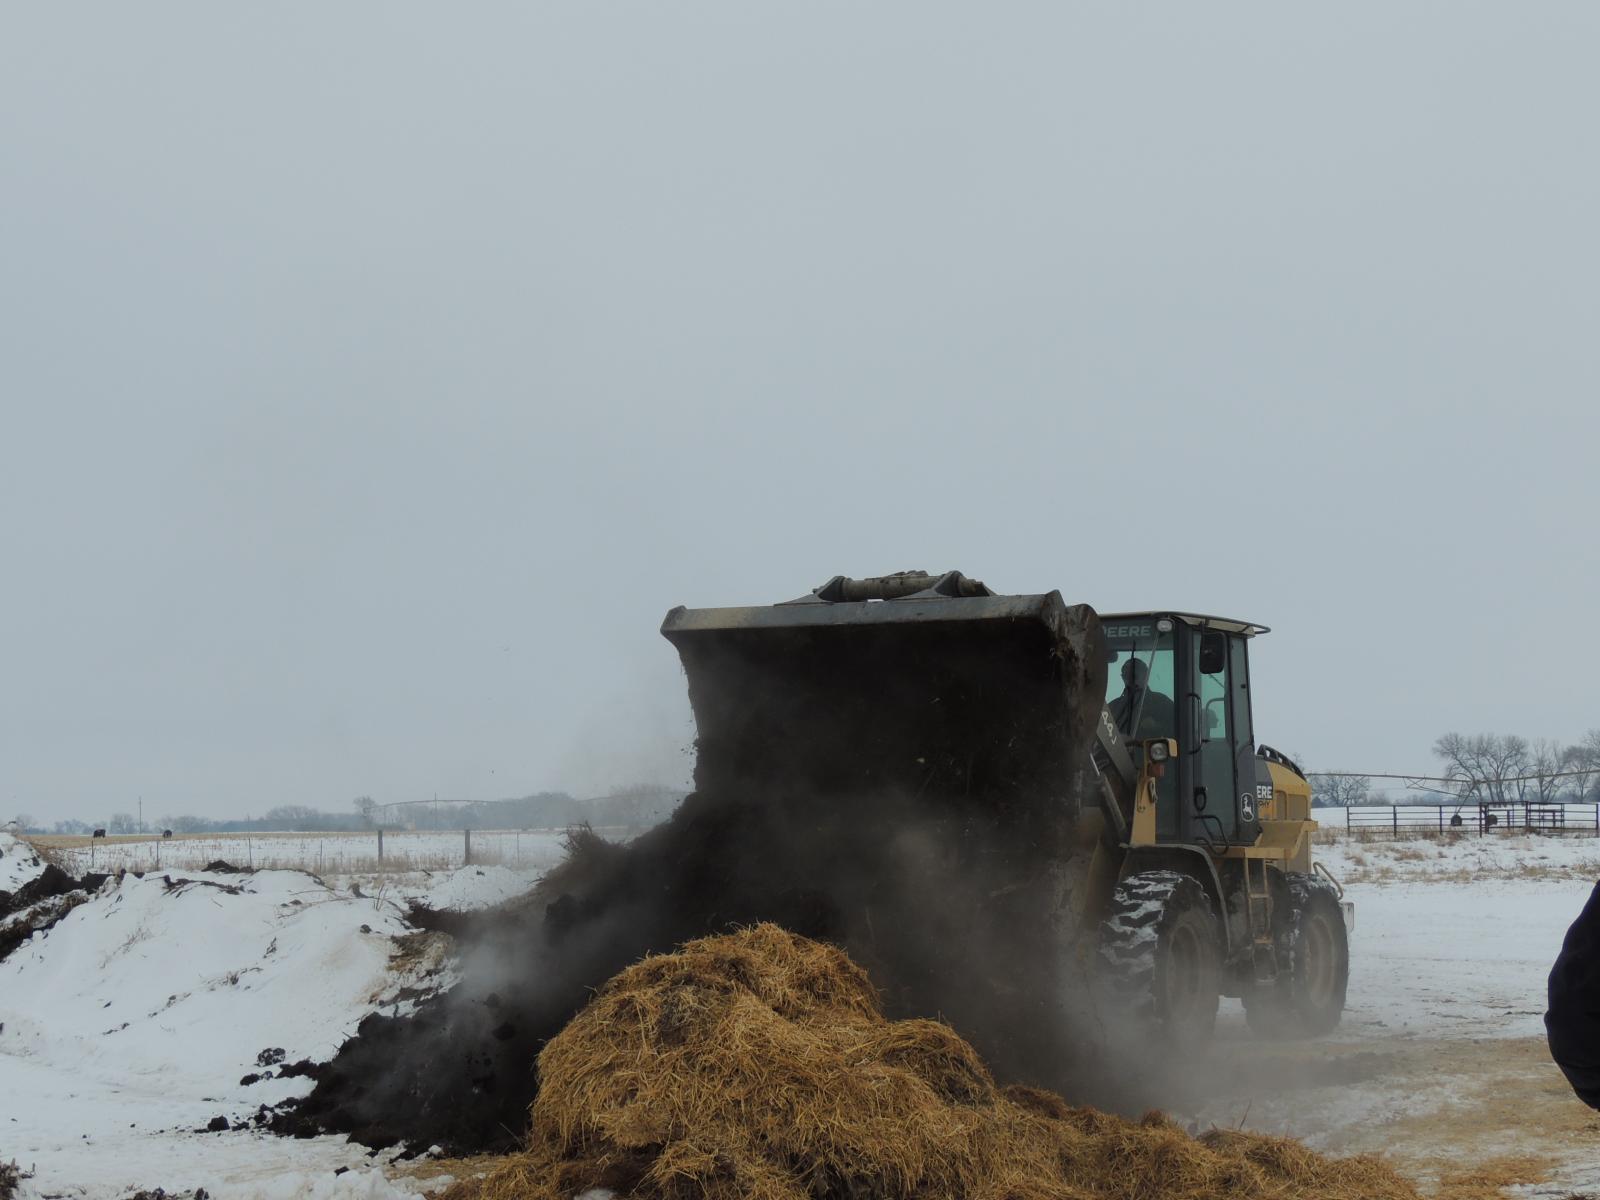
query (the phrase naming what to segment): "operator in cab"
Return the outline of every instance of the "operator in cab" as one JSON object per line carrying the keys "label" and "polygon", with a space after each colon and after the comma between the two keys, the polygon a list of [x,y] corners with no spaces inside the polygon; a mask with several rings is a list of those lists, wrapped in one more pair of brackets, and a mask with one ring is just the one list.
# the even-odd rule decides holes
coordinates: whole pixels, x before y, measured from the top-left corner
{"label": "operator in cab", "polygon": [[[1113,720],[1124,735],[1139,740],[1149,738],[1173,736],[1176,726],[1174,701],[1164,694],[1148,688],[1149,664],[1133,656],[1120,668],[1125,690],[1106,706]],[[1132,725],[1136,719],[1139,724],[1136,732]]]}

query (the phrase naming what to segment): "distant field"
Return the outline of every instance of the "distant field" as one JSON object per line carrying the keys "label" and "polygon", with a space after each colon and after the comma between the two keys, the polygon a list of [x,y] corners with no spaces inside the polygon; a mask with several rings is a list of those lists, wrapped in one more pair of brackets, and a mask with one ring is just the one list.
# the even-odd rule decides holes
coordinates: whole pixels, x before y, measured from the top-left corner
{"label": "distant field", "polygon": [[[28,840],[70,871],[158,870],[168,868],[199,869],[218,859],[240,866],[344,873],[451,869],[466,863],[467,840],[463,833],[384,831],[380,853],[378,833],[205,833],[165,837],[146,835],[91,837],[47,835],[30,836]],[[472,831],[470,860],[475,864],[548,869],[562,858],[563,831]]]}

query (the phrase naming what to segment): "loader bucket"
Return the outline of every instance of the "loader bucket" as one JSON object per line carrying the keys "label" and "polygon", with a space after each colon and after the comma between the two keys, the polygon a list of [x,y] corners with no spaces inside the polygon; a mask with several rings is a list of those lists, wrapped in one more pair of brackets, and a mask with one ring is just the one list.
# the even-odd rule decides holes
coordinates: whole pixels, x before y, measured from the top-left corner
{"label": "loader bucket", "polygon": [[835,580],[796,602],[757,607],[671,610],[661,629],[681,655],[698,732],[695,778],[699,791],[735,791],[753,803],[809,797],[871,805],[876,797],[914,798],[918,811],[1026,829],[1071,825],[1084,793],[1089,747],[1103,705],[1106,668],[1098,618],[1089,606],[1066,606],[1059,593],[1001,596],[954,573],[938,579]]}

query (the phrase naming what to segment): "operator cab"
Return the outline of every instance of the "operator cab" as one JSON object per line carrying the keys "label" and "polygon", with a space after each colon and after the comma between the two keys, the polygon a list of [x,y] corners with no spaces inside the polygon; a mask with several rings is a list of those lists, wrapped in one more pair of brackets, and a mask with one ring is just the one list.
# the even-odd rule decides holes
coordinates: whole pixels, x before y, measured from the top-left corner
{"label": "operator cab", "polygon": [[1160,737],[1177,739],[1178,759],[1157,781],[1157,841],[1204,845],[1219,851],[1230,845],[1254,842],[1259,835],[1258,786],[1266,777],[1265,764],[1257,762],[1251,717],[1248,659],[1248,639],[1269,631],[1266,627],[1244,621],[1178,612],[1100,615],[1107,648],[1107,712],[1129,742]]}

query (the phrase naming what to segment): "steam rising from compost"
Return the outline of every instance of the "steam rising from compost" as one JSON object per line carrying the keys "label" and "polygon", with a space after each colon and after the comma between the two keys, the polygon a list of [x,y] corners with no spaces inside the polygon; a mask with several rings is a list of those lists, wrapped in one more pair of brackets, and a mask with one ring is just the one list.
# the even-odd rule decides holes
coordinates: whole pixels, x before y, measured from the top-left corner
{"label": "steam rising from compost", "polygon": [[319,1075],[316,1091],[274,1125],[283,1132],[344,1131],[371,1145],[438,1143],[454,1153],[507,1148],[521,1140],[535,1088],[534,1058],[600,984],[636,959],[700,936],[769,920],[803,936],[836,942],[868,970],[891,1016],[939,1016],[953,1024],[1005,1079],[1061,1087],[1082,1101],[1097,1098],[1093,1064],[1066,1007],[1082,965],[1071,963],[1052,916],[1061,903],[1058,861],[1068,848],[1087,774],[1088,722],[1098,713],[1105,667],[1073,653],[1061,631],[1043,622],[1014,622],[994,629],[918,629],[913,640],[871,629],[829,630],[826,636],[719,638],[702,645],[681,645],[699,732],[696,786],[669,821],[622,846],[583,830],[572,837],[569,856],[523,902],[449,923],[462,948],[462,983],[405,1018],[371,1016]]}

